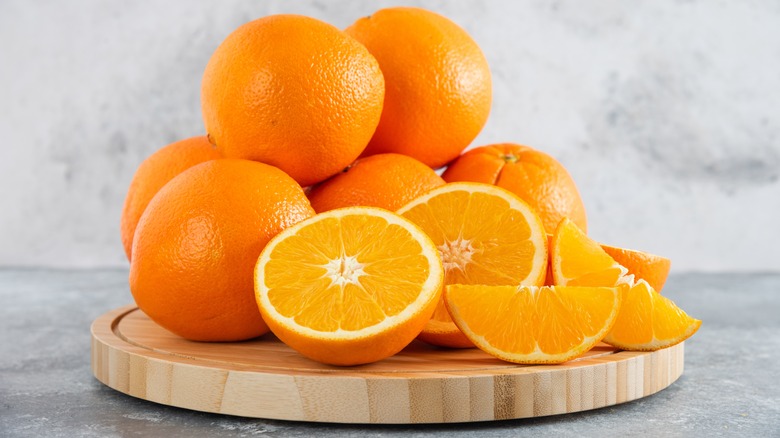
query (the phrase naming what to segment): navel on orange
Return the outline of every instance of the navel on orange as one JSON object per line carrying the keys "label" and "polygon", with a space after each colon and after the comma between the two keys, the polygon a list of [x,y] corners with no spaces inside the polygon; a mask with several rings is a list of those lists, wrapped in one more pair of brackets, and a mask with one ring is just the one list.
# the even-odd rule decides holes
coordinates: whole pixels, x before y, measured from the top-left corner
{"label": "navel on orange", "polygon": [[525,364],[544,363],[561,363],[582,355],[603,339],[612,327],[617,317],[621,299],[619,288],[597,287],[564,287],[560,286],[528,287],[473,285],[450,285],[445,287],[444,300],[454,321],[461,330],[476,346],[489,354],[506,361]]}
{"label": "navel on orange", "polygon": [[558,227],[552,241],[551,258],[554,281],[558,285],[601,286],[628,285],[621,293],[623,297],[623,304],[614,326],[603,341],[625,350],[655,350],[674,345],[692,336],[700,328],[701,321],[692,318],[670,300],[655,291],[649,283],[642,279],[636,280],[635,276],[609,256],[600,245],[590,238],[570,221],[563,219]]}
{"label": "navel on orange", "polygon": [[339,365],[353,365],[377,361],[397,353],[413,340],[430,318],[440,298],[443,279],[443,269],[435,245],[421,229],[408,220],[392,212],[372,207],[348,207],[319,214],[284,231],[271,240],[258,259],[255,270],[255,288],[257,305],[270,328],[282,341],[305,356],[324,363]]}
{"label": "navel on orange", "polygon": [[[432,190],[401,208],[399,213],[421,227],[429,235],[440,251],[445,271],[445,284],[525,285],[534,286],[542,285],[545,278],[547,258],[547,239],[541,220],[526,203],[510,192],[491,185],[475,183],[451,183]],[[420,333],[419,339],[435,345],[454,347],[469,347],[473,346],[452,321],[442,300],[430,321]]]}

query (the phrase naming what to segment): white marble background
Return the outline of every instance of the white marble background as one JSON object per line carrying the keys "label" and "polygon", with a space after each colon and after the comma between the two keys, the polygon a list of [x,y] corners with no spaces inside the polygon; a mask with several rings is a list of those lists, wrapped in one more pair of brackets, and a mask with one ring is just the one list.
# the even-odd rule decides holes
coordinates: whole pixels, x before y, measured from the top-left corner
{"label": "white marble background", "polygon": [[[546,151],[565,163],[577,181],[588,210],[591,236],[603,242],[664,254],[673,260],[673,271],[780,271],[780,3],[773,1],[568,1],[405,1],[440,12],[465,27],[485,51],[494,76],[494,104],[488,124],[473,145],[507,141],[524,143]],[[242,23],[267,14],[291,12],[314,16],[340,27],[393,2],[327,1],[49,1],[1,0],[0,11],[0,266],[90,267],[127,265],[119,238],[119,217],[127,186],[140,160],[169,142],[204,132],[198,103],[201,73],[212,51],[229,32]]]}

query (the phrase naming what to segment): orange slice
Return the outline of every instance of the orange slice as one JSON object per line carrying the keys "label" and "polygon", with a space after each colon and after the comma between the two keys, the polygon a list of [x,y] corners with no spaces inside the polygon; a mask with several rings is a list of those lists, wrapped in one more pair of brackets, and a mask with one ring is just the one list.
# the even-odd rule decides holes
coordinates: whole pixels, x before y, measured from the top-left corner
{"label": "orange slice", "polygon": [[615,325],[603,341],[619,348],[627,350],[651,351],[675,345],[691,337],[700,327],[701,321],[691,317],[678,307],[669,299],[656,292],[646,281],[640,280],[628,290],[623,292],[623,303]]}
{"label": "orange slice", "polygon": [[636,250],[622,248],[601,244],[602,249],[614,259],[618,263],[628,269],[628,274],[633,274],[635,278],[647,281],[652,288],[659,292],[661,291],[665,283],[671,268],[671,260],[667,258],[660,256]]}
{"label": "orange slice", "polygon": [[615,322],[621,303],[620,287],[529,287],[466,285],[451,285],[445,287],[444,300],[455,323],[476,346],[491,355],[506,361],[525,364],[544,363],[561,363],[577,357],[588,351],[607,334]]}
{"label": "orange slice", "polygon": [[613,259],[598,243],[591,239],[571,221],[564,219],[558,226],[551,245],[551,263],[555,283],[560,285],[601,286],[614,286],[621,283],[631,286],[623,290],[623,304],[612,331],[605,337],[604,341],[621,349],[649,351],[672,346],[692,336],[701,325],[701,321],[692,318],[670,300],[659,294],[649,283],[642,279],[636,281],[634,275],[628,274],[628,270]]}
{"label": "orange slice", "polygon": [[392,212],[372,207],[350,207],[322,213],[288,228],[272,239],[261,253],[255,268],[255,285],[256,299],[263,318],[275,335],[293,349],[314,360],[335,365],[353,365],[377,361],[397,353],[413,340],[430,318],[440,299],[443,279],[443,268],[435,245],[421,229],[408,220]]}
{"label": "orange slice", "polygon": [[[440,251],[445,271],[445,284],[526,285],[541,286],[545,279],[547,259],[547,238],[540,218],[525,202],[509,191],[488,184],[464,183],[450,183],[435,189],[416,199],[400,209],[399,213],[418,225],[429,235]],[[429,322],[419,335],[419,339],[434,345],[462,348],[473,347],[473,343],[458,329],[441,301]]]}
{"label": "orange slice", "polygon": [[627,269],[618,263],[596,242],[591,239],[568,218],[564,218],[558,225],[550,242],[550,260],[554,283],[556,285],[581,286],[604,286],[609,287],[617,285],[627,273]]}

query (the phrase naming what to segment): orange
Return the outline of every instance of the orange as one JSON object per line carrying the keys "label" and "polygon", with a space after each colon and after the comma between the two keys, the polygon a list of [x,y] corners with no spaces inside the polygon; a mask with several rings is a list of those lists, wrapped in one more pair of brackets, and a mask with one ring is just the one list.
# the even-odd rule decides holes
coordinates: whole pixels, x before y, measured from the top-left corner
{"label": "orange", "polygon": [[380,154],[359,159],[347,169],[313,188],[308,196],[315,211],[322,212],[348,206],[374,206],[394,211],[420,195],[433,188],[444,185],[444,181],[430,168],[413,158],[398,154]]}
{"label": "orange", "polygon": [[623,282],[631,281],[624,278],[628,273],[627,269],[618,263],[596,242],[590,238],[568,218],[564,218],[557,227],[550,243],[550,261],[554,285],[585,286],[602,286],[611,287]]}
{"label": "orange", "polygon": [[220,154],[209,142],[206,136],[198,136],[175,142],[158,150],[143,161],[136,171],[130,184],[125,200],[120,225],[122,241],[128,260],[131,260],[131,252],[133,237],[139,220],[146,207],[156,193],[171,179],[185,170],[197,164],[207,161],[220,158]]}
{"label": "orange", "polygon": [[618,263],[626,268],[629,274],[633,274],[636,279],[641,279],[647,281],[652,288],[659,292],[662,290],[670,271],[671,265],[670,259],[660,256],[636,250],[622,248],[601,244],[604,251],[608,254]]}
{"label": "orange", "polygon": [[321,181],[339,172],[355,160],[367,145],[379,122],[384,98],[384,81],[379,65],[366,48],[337,28],[316,19],[295,15],[274,15],[252,21],[239,27],[220,44],[209,61],[202,80],[202,108],[205,125],[211,139],[226,157],[256,160],[279,167],[304,186]]}
{"label": "orange", "polygon": [[555,285],[554,278],[552,270],[552,264],[550,258],[552,255],[552,241],[553,235],[548,233],[547,232],[546,238],[547,236],[548,250],[548,259],[546,272],[544,286],[551,286]]}
{"label": "orange", "polygon": [[265,164],[245,160],[223,159],[203,163],[186,170],[166,184],[152,200],[142,216],[135,234],[129,281],[132,294],[139,308],[162,327],[184,338],[200,341],[237,341],[256,337],[269,331],[255,304],[253,290],[253,269],[261,250],[272,237],[284,229],[315,214],[301,188],[281,170]]}
{"label": "orange", "polygon": [[673,302],[655,291],[646,281],[642,280],[623,293],[623,304],[614,326],[603,341],[616,347],[628,350],[652,351],[675,345],[691,337],[700,327],[701,321],[691,317]]}
{"label": "orange", "polygon": [[492,94],[491,76],[486,59],[475,41],[460,27],[445,17],[423,9],[407,7],[394,7],[380,10],[355,22],[346,32],[366,46],[378,61],[386,82],[386,91],[381,120],[363,155],[392,152],[410,155],[433,168],[438,168],[455,158],[471,143],[485,125],[491,108]]}
{"label": "orange", "polygon": [[548,233],[552,234],[562,218],[568,217],[582,230],[587,230],[587,219],[584,205],[574,181],[564,166],[550,155],[526,146],[508,143],[477,147],[466,152],[450,165],[442,176],[446,182],[465,181],[478,182],[497,185],[514,193],[534,208],[541,218]]}
{"label": "orange", "polygon": [[419,227],[395,213],[372,207],[349,207],[320,214],[287,229],[271,240],[258,259],[255,271],[255,286],[257,305],[273,333],[289,346],[311,359],[334,365],[354,365],[377,361],[395,354],[412,341],[429,319],[440,299],[443,277],[443,269],[434,244]]}
{"label": "orange", "polygon": [[452,285],[446,287],[444,296],[446,304],[456,324],[476,346],[489,354],[506,361],[525,364],[542,363],[561,363],[577,357],[588,351],[610,331],[617,317],[621,299],[618,288],[596,287],[564,287],[560,286],[528,287],[472,285]]}
{"label": "orange", "polygon": [[654,350],[674,345],[692,336],[700,328],[701,321],[692,318],[670,300],[657,292],[643,279],[636,281],[635,277],[608,255],[601,246],[576,227],[571,221],[563,219],[558,227],[552,241],[551,250],[551,257],[554,280],[557,285],[602,286],[611,286],[622,284],[629,286],[621,291],[623,303],[614,326],[604,339],[607,343],[626,350]]}
{"label": "orange", "polygon": [[[445,271],[445,284],[524,285],[537,286],[544,283],[547,259],[547,239],[540,219],[528,205],[512,193],[492,185],[473,183],[451,183],[432,190],[401,208],[399,213],[421,227],[431,238],[440,251]],[[434,345],[453,347],[472,347],[473,343],[454,324],[442,299],[431,319],[418,338]]]}

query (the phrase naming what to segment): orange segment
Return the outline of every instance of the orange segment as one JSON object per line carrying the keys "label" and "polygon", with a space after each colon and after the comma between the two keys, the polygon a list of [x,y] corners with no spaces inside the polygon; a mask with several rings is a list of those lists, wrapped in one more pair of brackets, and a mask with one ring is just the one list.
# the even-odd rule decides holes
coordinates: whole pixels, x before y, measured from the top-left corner
{"label": "orange segment", "polygon": [[443,270],[435,245],[418,226],[391,212],[373,207],[350,207],[319,214],[284,231],[271,240],[259,257],[255,270],[255,288],[257,302],[264,319],[277,337],[302,354],[317,361],[339,365],[352,365],[376,361],[395,354],[413,340],[430,318],[440,298],[443,276]]}
{"label": "orange segment", "polygon": [[642,279],[646,281],[658,292],[662,290],[671,268],[671,260],[667,258],[660,256],[640,251],[616,247],[602,244],[601,247],[618,263],[626,268],[629,274],[633,274],[638,279]]}
{"label": "orange segment", "polygon": [[628,270],[619,264],[597,243],[580,230],[569,219],[564,219],[558,226],[552,240],[551,259],[553,275],[557,285],[608,286],[623,284],[631,286],[623,291],[623,304],[614,327],[603,341],[617,347],[628,350],[655,350],[675,345],[693,335],[699,328],[701,321],[691,318],[670,300],[660,295],[649,283],[642,279],[635,281],[634,275],[628,274]]}
{"label": "orange segment", "polygon": [[[445,273],[445,284],[526,285],[541,286],[545,279],[547,259],[547,240],[541,220],[527,204],[515,195],[503,189],[490,185],[478,183],[451,183],[431,191],[401,208],[399,213],[418,225],[429,235],[441,254]],[[434,313],[431,321],[423,330],[419,337],[423,341],[436,345],[452,347],[469,347],[474,346],[460,331],[453,322],[442,300]]]}
{"label": "orange segment", "polygon": [[692,336],[700,327],[701,321],[690,317],[670,300],[658,293],[644,280],[640,280],[632,287],[624,292],[623,304],[614,327],[605,338],[604,341],[614,346],[627,350],[634,350],[651,351],[675,345]]}
{"label": "orange segment", "polygon": [[564,218],[557,227],[551,241],[551,261],[554,284],[558,285],[581,286],[615,286],[623,276],[627,273],[627,269],[619,264],[607,254],[601,246],[590,238],[568,218]]}
{"label": "orange segment", "polygon": [[450,285],[445,287],[444,300],[455,323],[476,346],[491,355],[510,362],[530,364],[535,363],[561,363],[582,355],[589,350],[606,335],[616,320],[621,301],[620,288],[596,287],[531,287],[468,285]]}

